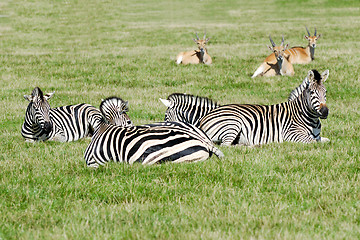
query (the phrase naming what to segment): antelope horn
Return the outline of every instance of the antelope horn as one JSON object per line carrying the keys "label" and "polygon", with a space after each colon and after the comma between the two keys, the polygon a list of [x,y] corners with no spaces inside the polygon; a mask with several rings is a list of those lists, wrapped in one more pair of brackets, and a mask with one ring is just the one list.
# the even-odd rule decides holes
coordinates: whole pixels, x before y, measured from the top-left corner
{"label": "antelope horn", "polygon": [[305,26],[309,37],[310,35],[311,37],[311,35],[307,27],[308,26]]}
{"label": "antelope horn", "polygon": [[315,31],[314,36],[317,36],[317,30],[315,26]]}
{"label": "antelope horn", "polygon": [[282,35],[282,39],[281,46],[285,45],[284,44],[284,35]]}
{"label": "antelope horn", "polygon": [[274,48],[276,45],[272,39],[270,35],[269,34],[269,38],[271,43]]}
{"label": "antelope horn", "polygon": [[199,38],[197,32],[196,33],[197,40],[199,40]]}
{"label": "antelope horn", "polygon": [[203,38],[205,41],[206,37],[206,30],[204,32],[204,36]]}

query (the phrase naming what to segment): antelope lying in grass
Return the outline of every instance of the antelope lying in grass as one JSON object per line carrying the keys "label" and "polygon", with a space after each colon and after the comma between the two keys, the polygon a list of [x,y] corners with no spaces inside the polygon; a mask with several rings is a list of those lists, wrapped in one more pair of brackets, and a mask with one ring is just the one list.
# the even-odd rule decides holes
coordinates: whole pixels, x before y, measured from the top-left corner
{"label": "antelope lying in grass", "polygon": [[[284,47],[284,37],[282,37],[282,41],[280,46],[277,46],[271,38],[271,36],[269,36],[270,41],[272,45],[273,46],[268,46],[269,48],[273,53],[272,55],[268,56],[260,66],[255,72],[252,77],[253,78],[260,75],[261,76],[266,76],[268,77],[278,75],[286,75],[290,76],[294,75],[294,70],[292,65],[290,61],[289,60],[290,55],[286,53],[286,49],[288,48],[288,44],[287,43]],[[274,57],[271,56],[273,55]]]}
{"label": "antelope lying in grass", "polygon": [[210,39],[211,38],[206,38],[206,31],[203,38],[204,39],[199,39],[197,32],[196,35],[197,39],[193,39],[194,41],[198,46],[198,50],[196,50],[185,52],[180,52],[176,58],[176,63],[179,64],[181,63],[185,65],[188,64],[198,64],[203,63],[207,65],[208,65],[212,64],[212,60],[206,49],[206,45]]}
{"label": "antelope lying in grass", "polygon": [[313,36],[312,37],[307,27],[306,28],[308,35],[307,37],[305,34],[304,38],[309,41],[308,42],[308,46],[304,48],[305,47],[294,47],[286,51],[290,56],[289,61],[293,64],[305,64],[310,63],[313,59],[314,61],[314,56],[316,45],[317,40],[321,37],[321,34],[317,36],[317,31],[315,27],[315,31]]}

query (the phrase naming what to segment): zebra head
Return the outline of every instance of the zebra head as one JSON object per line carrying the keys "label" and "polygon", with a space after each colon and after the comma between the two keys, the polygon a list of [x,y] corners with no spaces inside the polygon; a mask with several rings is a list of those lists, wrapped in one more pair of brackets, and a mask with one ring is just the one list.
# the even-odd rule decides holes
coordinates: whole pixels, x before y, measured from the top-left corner
{"label": "zebra head", "polygon": [[307,79],[308,83],[308,87],[306,91],[307,95],[308,102],[310,109],[316,116],[321,118],[322,119],[326,119],[328,115],[328,108],[326,104],[326,89],[323,83],[326,81],[329,75],[329,70],[325,70],[320,76],[320,73],[316,70],[310,70],[308,73]]}
{"label": "zebra head", "polygon": [[128,127],[133,126],[133,124],[126,112],[128,112],[128,102],[124,101],[120,98],[116,97],[109,97],[101,102],[100,107],[100,109],[106,120],[111,124],[117,126],[124,127]]}
{"label": "zebra head", "polygon": [[24,95],[24,98],[30,102],[27,109],[27,113],[25,113],[29,116],[31,123],[41,129],[42,133],[47,134],[51,132],[52,128],[52,124],[50,120],[50,106],[48,102],[48,98],[49,100],[55,92],[49,93],[45,95],[43,93],[39,87],[35,87],[33,90],[31,95]]}

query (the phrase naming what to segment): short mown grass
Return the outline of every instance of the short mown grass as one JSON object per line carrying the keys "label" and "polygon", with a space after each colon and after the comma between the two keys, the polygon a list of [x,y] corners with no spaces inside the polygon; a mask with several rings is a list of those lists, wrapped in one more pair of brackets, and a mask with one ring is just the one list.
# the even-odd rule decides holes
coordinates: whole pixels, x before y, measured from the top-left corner
{"label": "short mown grass", "polygon": [[[360,239],[360,121],[360,81],[359,2],[355,0],[283,1],[182,1],[40,1],[5,1],[0,4],[0,111],[0,239],[285,239]],[[67,143],[46,142],[34,144],[24,142],[20,132],[27,104],[23,97],[37,85],[45,92],[57,91],[49,103],[54,107],[85,102],[98,107],[102,98],[115,95],[130,102],[129,114],[135,124],[144,124],[163,120],[165,108],[157,98],[165,98],[173,92],[182,92],[211,98],[222,104],[237,103],[275,104],[285,101],[292,89],[299,85],[309,70],[314,68],[322,71],[329,69],[330,75],[326,83],[329,117],[322,121],[322,135],[332,141],[322,144],[271,144],[253,148],[241,147],[219,147],[226,156],[221,160],[214,157],[204,162],[189,164],[166,164],[153,166],[131,165],[110,163],[96,170],[88,169],[82,156],[90,139]],[[305,24],[313,33],[314,25],[321,34],[315,54],[316,60],[306,65],[295,65],[294,77],[250,78],[253,72],[270,52],[267,48],[269,33],[278,44],[283,33],[289,45],[304,45]],[[196,30],[201,37],[205,28],[210,41],[207,49],[213,58],[213,65],[176,66],[175,59],[177,52],[195,49],[192,39]]]}

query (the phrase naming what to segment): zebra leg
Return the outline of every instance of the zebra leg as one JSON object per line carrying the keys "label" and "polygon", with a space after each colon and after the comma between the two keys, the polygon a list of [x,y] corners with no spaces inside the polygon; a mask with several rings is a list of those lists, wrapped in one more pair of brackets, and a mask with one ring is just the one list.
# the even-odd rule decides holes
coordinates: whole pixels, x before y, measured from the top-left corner
{"label": "zebra leg", "polygon": [[236,137],[237,136],[230,135],[228,135],[222,138],[221,139],[221,145],[230,146],[233,144]]}
{"label": "zebra leg", "polygon": [[97,169],[99,166],[99,164],[93,159],[89,161],[85,161],[87,162],[87,166],[93,168],[93,169]]}

